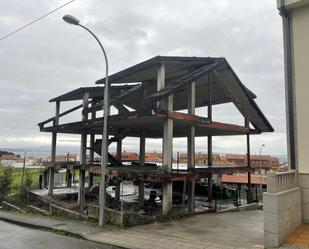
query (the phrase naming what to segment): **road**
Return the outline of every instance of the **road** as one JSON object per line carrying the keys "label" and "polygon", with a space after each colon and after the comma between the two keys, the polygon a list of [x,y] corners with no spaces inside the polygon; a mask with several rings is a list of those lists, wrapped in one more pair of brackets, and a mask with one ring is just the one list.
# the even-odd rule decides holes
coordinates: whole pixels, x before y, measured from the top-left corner
{"label": "road", "polygon": [[76,238],[54,234],[54,233],[27,228],[0,221],[0,249],[117,249],[118,247],[100,244]]}

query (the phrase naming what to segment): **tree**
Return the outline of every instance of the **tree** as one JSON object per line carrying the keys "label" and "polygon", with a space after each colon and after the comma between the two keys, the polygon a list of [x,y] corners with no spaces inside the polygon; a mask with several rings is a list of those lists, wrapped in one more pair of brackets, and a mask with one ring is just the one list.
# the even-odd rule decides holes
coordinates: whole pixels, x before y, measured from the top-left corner
{"label": "tree", "polygon": [[5,167],[4,166],[3,171],[0,172],[0,201],[2,201],[6,198],[12,187],[13,179],[13,171],[12,167]]}

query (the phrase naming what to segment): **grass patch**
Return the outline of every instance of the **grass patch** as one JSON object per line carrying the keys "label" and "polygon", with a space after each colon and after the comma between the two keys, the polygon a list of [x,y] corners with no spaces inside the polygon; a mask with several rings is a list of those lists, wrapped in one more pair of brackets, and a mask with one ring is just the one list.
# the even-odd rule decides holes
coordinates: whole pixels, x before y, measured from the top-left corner
{"label": "grass patch", "polygon": [[[43,167],[42,169],[38,168],[25,168],[25,170],[24,181],[26,178],[26,174],[32,182],[30,188],[33,188],[38,187],[39,182],[39,178],[40,174],[43,174]],[[23,169],[21,168],[12,168],[12,180],[11,193],[17,193],[19,190],[19,186],[21,185],[22,181],[22,175]],[[2,174],[5,168],[5,166],[0,166],[0,174]]]}

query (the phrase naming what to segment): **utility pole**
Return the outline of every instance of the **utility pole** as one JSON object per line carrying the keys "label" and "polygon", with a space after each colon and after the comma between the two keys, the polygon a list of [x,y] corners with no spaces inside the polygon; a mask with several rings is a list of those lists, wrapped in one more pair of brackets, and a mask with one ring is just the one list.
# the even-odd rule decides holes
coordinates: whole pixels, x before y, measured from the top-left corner
{"label": "utility pole", "polygon": [[260,148],[259,164],[260,181],[260,189],[261,199],[262,201],[263,194],[262,179],[262,167],[261,156],[262,148],[265,147],[265,144],[262,144]]}
{"label": "utility pole", "polygon": [[24,183],[24,178],[25,170],[26,156],[26,152],[24,152],[23,166],[22,175],[22,186]]}

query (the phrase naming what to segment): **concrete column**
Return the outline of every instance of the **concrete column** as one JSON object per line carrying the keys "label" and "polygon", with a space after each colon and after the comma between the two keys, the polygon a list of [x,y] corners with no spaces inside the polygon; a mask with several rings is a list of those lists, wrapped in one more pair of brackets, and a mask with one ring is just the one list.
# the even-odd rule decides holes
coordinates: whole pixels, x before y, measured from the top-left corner
{"label": "concrete column", "polygon": [[53,195],[54,181],[54,169],[53,167],[49,167],[48,172],[48,178],[49,176],[48,185],[48,195]]}
{"label": "concrete column", "polygon": [[46,188],[47,188],[48,184],[48,169],[45,169],[43,173],[43,187]]}
{"label": "concrete column", "polygon": [[188,209],[189,213],[194,213],[195,211],[195,180],[189,180],[187,185],[188,201]]}
{"label": "concrete column", "polygon": [[162,214],[165,215],[169,214],[171,212],[172,208],[172,196],[173,192],[172,187],[172,182],[168,181],[169,182],[163,182],[163,197],[162,210]]}
{"label": "concrete column", "polygon": [[[95,134],[90,134],[90,144],[89,159],[90,163],[93,163],[94,161],[94,150],[95,138]],[[90,172],[89,173],[89,188],[93,187],[93,182],[94,174]],[[92,110],[91,115],[91,119],[95,119],[96,117],[96,111],[94,110]],[[93,97],[92,99],[91,106],[93,107],[97,102]]]}
{"label": "concrete column", "polygon": [[79,181],[78,201],[78,203],[79,207],[80,205],[80,210],[82,211],[84,210],[85,202],[85,169],[84,169],[86,162],[86,150],[87,138],[87,134],[85,133],[84,132],[81,136],[81,147],[80,164]]}
{"label": "concrete column", "polygon": [[[212,136],[208,136],[208,167],[211,167],[212,165]],[[208,181],[209,185],[208,186],[208,201],[212,201],[212,172],[208,177]]]}
{"label": "concrete column", "polygon": [[[172,166],[173,138],[173,119],[168,118],[164,121],[163,126],[163,166],[164,168],[167,173],[171,173],[172,171]],[[166,107],[167,111],[172,111],[173,109],[173,95],[171,95],[165,100],[164,107]]]}
{"label": "concrete column", "polygon": [[[165,66],[162,62],[158,69],[157,74],[157,91],[159,91],[165,87]],[[157,105],[157,107],[161,107],[162,103],[158,102]]]}
{"label": "concrete column", "polygon": [[[195,168],[195,126],[190,126],[188,130],[187,143],[187,162],[188,170],[191,170]],[[195,206],[195,180],[192,180],[188,181],[188,203],[189,213],[190,213],[194,212]],[[195,82],[192,82],[189,87],[188,96],[188,114],[190,115],[194,115],[195,113]]]}
{"label": "concrete column", "polygon": [[[163,128],[163,168],[168,175],[172,172],[173,140],[173,119],[168,118],[164,121]],[[163,195],[162,212],[164,215],[169,214],[172,209],[172,181],[167,181],[162,183],[163,187]],[[158,70],[157,85],[157,89],[158,91],[165,87],[165,65],[161,64]],[[173,95],[170,95],[159,104],[160,108],[167,111],[173,111]]]}
{"label": "concrete column", "polygon": [[[48,195],[53,195],[54,183],[54,167],[53,163],[57,162],[56,161],[56,150],[57,136],[57,132],[53,132],[52,135],[51,155],[51,163],[52,163],[51,167],[49,168],[49,172],[48,191]],[[53,122],[53,126],[57,126],[59,123],[60,104],[60,102],[56,102],[55,118]]]}
{"label": "concrete column", "polygon": [[[169,119],[164,122],[163,148],[163,167],[164,169],[167,173],[168,174],[172,172],[172,150],[173,136],[172,138],[173,132],[173,120]],[[172,209],[172,182],[170,181],[166,181],[168,182],[163,182],[163,199],[162,210],[163,214],[169,214]]]}
{"label": "concrete column", "polygon": [[[95,134],[90,134],[90,147],[89,158],[90,162],[93,162],[94,160],[94,151],[93,147],[94,149],[95,139]],[[91,115],[91,119],[95,119],[96,117],[96,111],[94,110],[92,110]],[[92,98],[91,106],[93,107],[97,102],[98,101],[94,98]],[[83,118],[87,118],[86,116]]]}
{"label": "concrete column", "polygon": [[212,191],[213,193],[212,188],[212,173],[211,175],[207,177],[208,181],[208,201],[211,202],[212,200]]}
{"label": "concrete column", "polygon": [[142,131],[140,137],[140,142],[139,157],[139,162],[140,166],[144,166],[145,164],[145,139],[146,141],[145,135],[145,131]]}
{"label": "concrete column", "polygon": [[39,189],[42,189],[43,187],[43,176],[41,173],[39,176]]}
{"label": "concrete column", "polygon": [[120,138],[117,142],[116,157],[117,161],[121,162],[122,160],[122,139]]}
{"label": "concrete column", "polygon": [[[246,134],[247,152],[247,165],[250,169],[251,168],[251,164],[250,141],[250,133]],[[251,172],[248,172],[248,190],[247,199],[247,203],[252,203],[252,194],[251,177]],[[249,122],[245,117],[245,126],[249,128]]]}
{"label": "concrete column", "polygon": [[80,211],[82,212],[84,211],[85,203],[85,170],[80,170],[79,181],[79,193],[78,191],[79,197],[79,201]]}
{"label": "concrete column", "polygon": [[121,183],[122,182],[118,181],[115,187],[115,199],[118,201],[120,201],[120,189]]}
{"label": "concrete column", "polygon": [[140,209],[144,208],[144,180],[139,180],[139,194],[138,198],[139,208],[142,208]]}
{"label": "concrete column", "polygon": [[72,185],[72,176],[71,169],[68,169],[67,167],[66,173],[67,187],[71,187]]}
{"label": "concrete column", "polygon": [[[80,211],[82,212],[84,211],[85,203],[85,169],[84,169],[86,162],[86,156],[87,138],[87,134],[85,130],[81,135],[81,141],[80,160],[81,169],[80,167],[79,185],[78,198],[78,203],[80,207]],[[83,101],[83,112],[88,106],[89,96],[89,92],[85,92],[84,94]],[[88,114],[82,112],[82,121],[84,121],[88,119]]]}
{"label": "concrete column", "polygon": [[[209,72],[208,75],[208,118],[212,123],[212,85],[211,72]],[[208,153],[208,167],[211,167],[212,165],[212,137],[213,136],[209,135],[207,141],[208,139],[208,149],[207,147]],[[210,176],[208,176],[208,201],[212,201],[212,172]]]}
{"label": "concrete column", "polygon": [[89,188],[92,188],[94,184],[94,180],[93,182],[94,178],[94,174],[90,172],[89,173]]}

